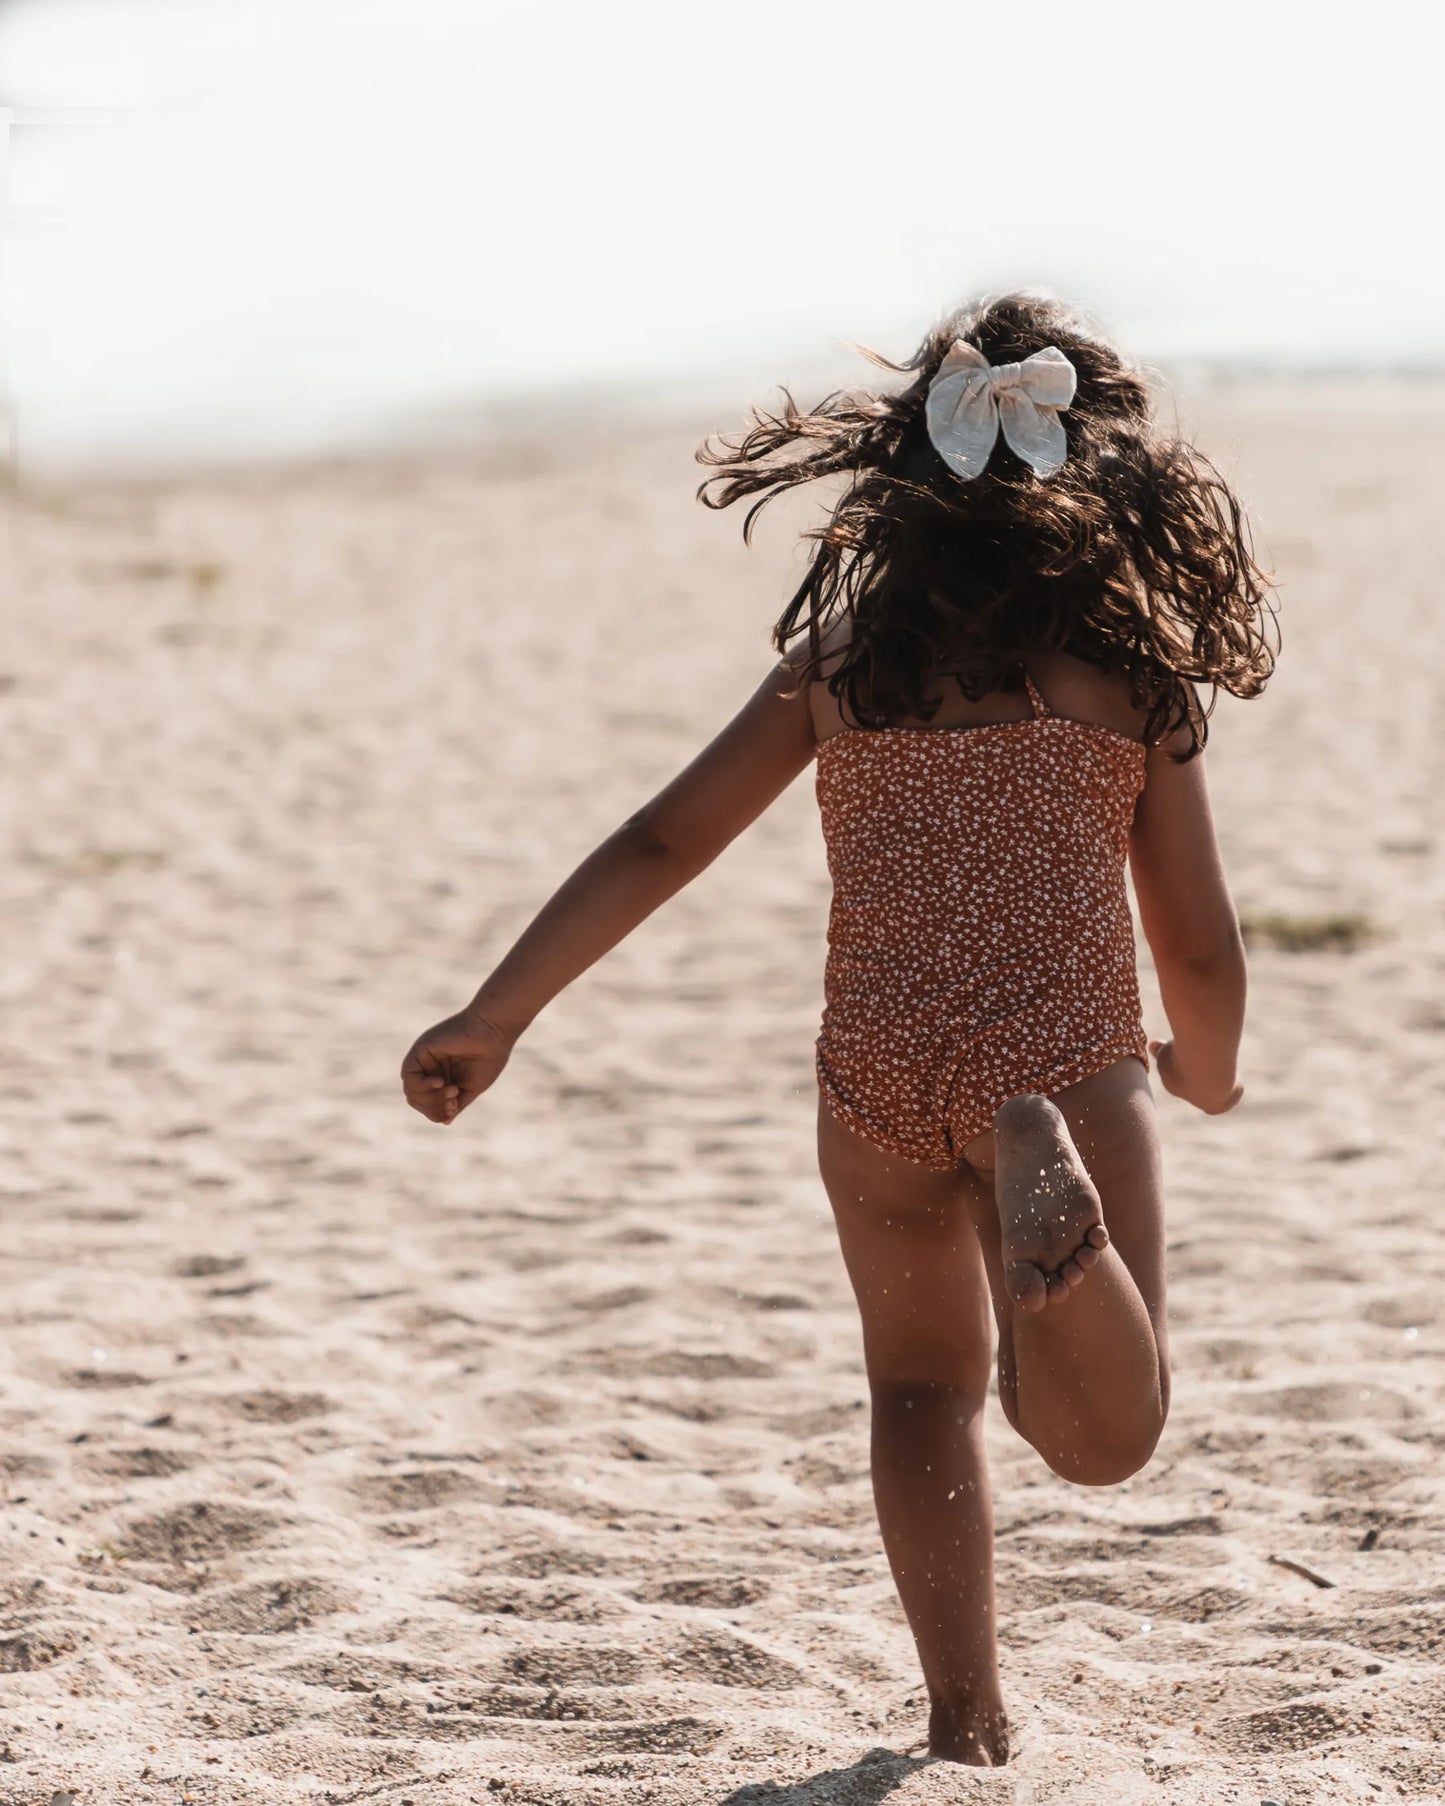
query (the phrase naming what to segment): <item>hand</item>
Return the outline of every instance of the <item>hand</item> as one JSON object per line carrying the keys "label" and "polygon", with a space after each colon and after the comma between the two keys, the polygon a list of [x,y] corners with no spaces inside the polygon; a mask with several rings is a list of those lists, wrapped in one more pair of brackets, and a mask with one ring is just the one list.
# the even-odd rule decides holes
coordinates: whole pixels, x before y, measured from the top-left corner
{"label": "hand", "polygon": [[1150,1040],[1147,1045],[1164,1089],[1208,1114],[1222,1114],[1233,1108],[1243,1096],[1243,1086],[1236,1081],[1226,1089],[1200,1087],[1188,1073],[1183,1070],[1174,1050],[1174,1041]]}
{"label": "hand", "polygon": [[406,1102],[434,1122],[448,1126],[458,1114],[493,1084],[509,1059],[515,1039],[489,1021],[470,1010],[464,1010],[423,1032],[409,1051],[400,1070]]}

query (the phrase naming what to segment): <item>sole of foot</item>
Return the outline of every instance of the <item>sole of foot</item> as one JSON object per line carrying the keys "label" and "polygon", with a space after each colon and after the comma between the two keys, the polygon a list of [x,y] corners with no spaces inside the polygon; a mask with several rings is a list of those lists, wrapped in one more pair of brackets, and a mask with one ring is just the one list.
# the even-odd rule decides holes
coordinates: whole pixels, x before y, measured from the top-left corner
{"label": "sole of foot", "polygon": [[1008,1719],[1001,1706],[992,1708],[951,1706],[936,1703],[931,1707],[927,1748],[930,1756],[968,1766],[1003,1767],[1009,1758]]}
{"label": "sole of foot", "polygon": [[1099,1258],[1109,1239],[1098,1194],[1073,1142],[1061,1111],[1046,1096],[1025,1094],[1007,1100],[994,1115],[996,1200],[1000,1219],[1005,1286],[1016,1307],[1032,1313],[1066,1301]]}

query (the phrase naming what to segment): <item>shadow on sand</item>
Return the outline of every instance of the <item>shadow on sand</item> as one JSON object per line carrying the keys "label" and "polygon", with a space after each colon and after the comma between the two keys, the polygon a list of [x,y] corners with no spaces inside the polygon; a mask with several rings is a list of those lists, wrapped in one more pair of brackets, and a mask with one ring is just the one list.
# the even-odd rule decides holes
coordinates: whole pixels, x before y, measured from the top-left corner
{"label": "shadow on sand", "polygon": [[798,1781],[749,1783],[719,1798],[715,1806],[877,1806],[914,1772],[937,1763],[937,1757],[900,1755],[884,1747],[875,1747],[850,1766],[822,1771]]}

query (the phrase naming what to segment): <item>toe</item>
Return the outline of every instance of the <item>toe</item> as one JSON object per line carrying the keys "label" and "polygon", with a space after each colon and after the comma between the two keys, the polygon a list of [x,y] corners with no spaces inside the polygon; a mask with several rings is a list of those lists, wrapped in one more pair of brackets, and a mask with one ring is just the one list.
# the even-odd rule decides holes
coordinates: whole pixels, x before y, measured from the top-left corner
{"label": "toe", "polygon": [[1073,1253],[1072,1260],[1081,1270],[1086,1271],[1098,1262],[1100,1251],[1086,1241]]}
{"label": "toe", "polygon": [[1052,1305],[1063,1302],[1070,1296],[1071,1287],[1059,1271],[1046,1277],[1046,1303]]}
{"label": "toe", "polygon": [[1101,1250],[1108,1246],[1110,1238],[1106,1226],[1101,1222],[1092,1225],[1086,1233],[1086,1239],[1090,1247],[1096,1250]]}
{"label": "toe", "polygon": [[1074,1288],[1083,1282],[1084,1276],[1083,1269],[1076,1257],[1065,1261],[1059,1269],[1059,1275],[1070,1289]]}
{"label": "toe", "polygon": [[1014,1262],[1006,1267],[1004,1276],[1006,1289],[1010,1298],[1018,1308],[1030,1313],[1042,1310],[1048,1302],[1048,1288],[1042,1271],[1031,1262]]}

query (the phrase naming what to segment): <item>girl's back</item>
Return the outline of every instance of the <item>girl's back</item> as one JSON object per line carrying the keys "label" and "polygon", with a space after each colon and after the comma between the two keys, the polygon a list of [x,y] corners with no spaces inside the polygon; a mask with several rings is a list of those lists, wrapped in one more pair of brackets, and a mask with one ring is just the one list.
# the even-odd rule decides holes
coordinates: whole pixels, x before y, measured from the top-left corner
{"label": "girl's back", "polygon": [[[1134,704],[1127,675],[1121,671],[1106,672],[1065,651],[1036,649],[1029,654],[1027,669],[1056,714],[1143,741],[1148,711]],[[995,690],[972,702],[954,679],[934,678],[929,687],[929,698],[937,707],[928,719],[900,715],[894,725],[919,729],[985,726],[1029,718],[1032,712],[1021,680],[1013,690]],[[847,726],[839,699],[826,687],[827,665],[809,689],[809,704],[815,736],[820,744]],[[846,642],[843,635],[833,637],[828,648],[836,656]]]}
{"label": "girl's back", "polygon": [[[1148,1065],[1125,878],[1129,830],[1145,777],[1146,753],[1138,720],[1128,728],[1053,710],[1036,681],[1029,664],[1021,664],[1022,715],[1010,691],[970,701],[956,687],[938,684],[933,718],[880,729],[852,729],[841,717],[818,737],[816,787],[833,884],[823,1018],[815,1056],[820,1089],[835,1118],[879,1148],[941,1171],[953,1168],[986,1133],[1001,1102],[1023,1092],[1054,1093],[1129,1055]],[[1074,700],[1126,720],[1127,695],[1086,668],[1073,674]]]}

